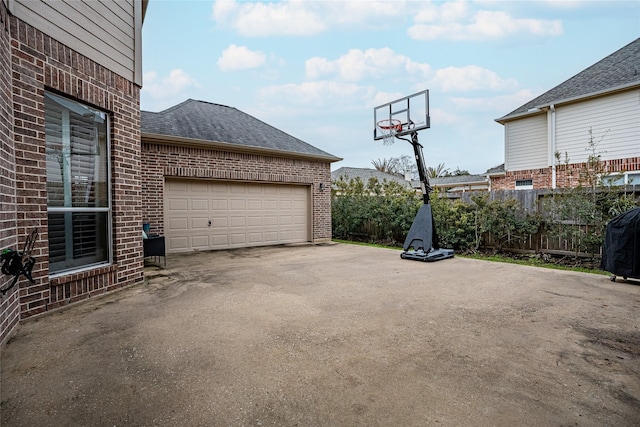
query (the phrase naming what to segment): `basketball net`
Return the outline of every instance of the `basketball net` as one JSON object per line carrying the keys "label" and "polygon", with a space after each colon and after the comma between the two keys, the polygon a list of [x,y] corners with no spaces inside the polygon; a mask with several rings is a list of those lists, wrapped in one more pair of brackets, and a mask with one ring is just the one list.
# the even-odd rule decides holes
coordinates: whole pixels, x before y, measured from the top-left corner
{"label": "basketball net", "polygon": [[395,140],[395,136],[397,132],[402,130],[402,124],[400,120],[394,119],[385,119],[377,122],[377,126],[380,131],[382,135],[384,145],[387,146],[394,144]]}

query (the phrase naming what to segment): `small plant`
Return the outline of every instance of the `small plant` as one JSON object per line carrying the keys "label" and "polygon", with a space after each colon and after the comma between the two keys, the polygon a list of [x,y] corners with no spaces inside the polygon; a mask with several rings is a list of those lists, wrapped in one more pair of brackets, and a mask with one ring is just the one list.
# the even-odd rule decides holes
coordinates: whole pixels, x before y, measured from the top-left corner
{"label": "small plant", "polygon": [[[607,172],[600,156],[606,152],[600,149],[601,143],[608,133],[608,128],[598,139],[594,136],[592,128],[589,128],[587,146],[585,150],[589,152],[586,164],[579,172],[577,185],[573,188],[557,190],[549,197],[545,199],[544,206],[547,214],[546,223],[547,234],[551,237],[570,242],[576,259],[580,253],[591,254],[592,258],[598,253],[603,242],[606,223],[614,216],[631,208],[637,204],[633,197],[621,195],[619,189],[611,185],[604,185],[602,178]],[[565,162],[568,168],[569,159],[565,152]],[[556,152],[556,159],[561,155]]]}

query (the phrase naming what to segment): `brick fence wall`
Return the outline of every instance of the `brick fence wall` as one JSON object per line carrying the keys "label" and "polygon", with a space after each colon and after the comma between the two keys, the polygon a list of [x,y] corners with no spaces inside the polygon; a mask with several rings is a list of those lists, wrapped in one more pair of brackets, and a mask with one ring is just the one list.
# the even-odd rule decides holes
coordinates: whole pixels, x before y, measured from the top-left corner
{"label": "brick fence wall", "polygon": [[[1,2],[2,17],[9,25],[9,35],[2,33],[0,55],[8,48],[11,70],[6,70],[6,56],[0,57],[0,69],[4,75],[0,80],[0,90],[7,90],[1,85],[9,83],[13,104],[8,107],[0,100],[0,113],[9,117],[13,113],[12,127],[14,150],[12,154],[10,144],[3,144],[2,182],[12,177],[5,158],[12,155],[15,160],[15,175],[16,229],[9,233],[23,242],[25,236],[35,228],[41,233],[33,252],[37,262],[33,270],[35,285],[21,279],[18,296],[20,317],[24,318],[83,299],[140,281],[143,277],[142,243],[140,233],[142,218],[140,210],[140,154],[139,87],[127,80],[74,51],[13,16],[7,15]],[[111,156],[113,266],[99,268],[92,271],[58,276],[53,281],[48,278],[48,255],[46,165],[44,117],[44,90],[50,90],[108,112],[110,116]],[[3,248],[12,245],[2,233]],[[10,332],[10,326],[0,332],[4,336]],[[8,131],[0,127],[0,135],[4,133]],[[3,196],[6,190],[2,185]]]}
{"label": "brick fence wall", "polygon": [[[534,189],[552,188],[552,170],[549,166],[548,168],[514,171],[506,172],[504,177],[492,178],[491,183],[492,190],[511,190],[515,189],[515,181],[522,180],[532,179]],[[580,185],[580,176],[587,170],[587,163],[578,163],[576,164],[561,164],[556,167],[556,184],[557,188],[572,188]],[[620,159],[603,161],[601,166],[606,173],[612,174],[625,172],[640,171],[640,157],[634,157],[632,158]]]}
{"label": "brick fence wall", "polygon": [[[143,221],[150,223],[154,233],[164,234],[163,209],[163,193],[165,177],[202,178],[208,179],[273,183],[311,184],[313,197],[312,238],[314,242],[331,240],[331,198],[330,185],[331,175],[329,162],[314,161],[256,154],[231,152],[212,149],[142,142],[142,171],[144,178],[142,185]],[[323,192],[318,188],[321,182],[326,188]]]}

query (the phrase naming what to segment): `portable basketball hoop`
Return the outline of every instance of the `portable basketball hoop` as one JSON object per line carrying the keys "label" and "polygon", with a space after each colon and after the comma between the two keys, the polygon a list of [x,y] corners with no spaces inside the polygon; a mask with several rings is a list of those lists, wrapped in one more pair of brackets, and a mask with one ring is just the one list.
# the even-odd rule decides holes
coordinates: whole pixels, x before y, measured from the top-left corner
{"label": "portable basketball hoop", "polygon": [[431,262],[454,257],[454,250],[440,248],[434,219],[432,213],[429,194],[431,190],[424,160],[422,146],[418,141],[418,131],[430,128],[429,107],[429,91],[425,90],[414,94],[400,98],[374,108],[374,140],[383,140],[384,145],[392,145],[397,138],[406,141],[412,145],[420,179],[423,199],[423,204],[418,211],[404,242],[401,258],[406,259]]}
{"label": "portable basketball hoop", "polygon": [[385,119],[377,122],[377,126],[382,136],[384,146],[385,145],[392,145],[395,141],[395,137],[396,133],[402,131],[402,124],[401,120],[395,119]]}

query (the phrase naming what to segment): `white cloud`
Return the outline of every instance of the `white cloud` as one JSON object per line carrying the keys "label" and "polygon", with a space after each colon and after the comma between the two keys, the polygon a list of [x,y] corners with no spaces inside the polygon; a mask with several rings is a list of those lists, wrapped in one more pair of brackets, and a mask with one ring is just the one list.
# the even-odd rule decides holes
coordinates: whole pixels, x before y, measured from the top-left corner
{"label": "white cloud", "polygon": [[512,79],[502,79],[494,72],[478,66],[471,65],[463,67],[450,67],[439,69],[435,72],[435,76],[431,79],[430,84],[439,87],[442,91],[449,92],[456,91],[456,92],[488,90],[495,91],[514,90],[518,83]]}
{"label": "white cloud", "polygon": [[356,84],[332,81],[316,81],[297,84],[274,85],[265,87],[259,90],[258,95],[261,101],[273,105],[283,104],[291,104],[293,109],[300,105],[311,107],[338,105],[345,107],[351,104],[360,106],[362,104],[357,100],[365,100],[371,98],[371,89]]}
{"label": "white cloud", "polygon": [[260,67],[266,63],[266,55],[260,51],[253,51],[244,46],[239,46],[232,44],[222,52],[222,56],[218,59],[217,64],[221,71],[228,71],[245,70]]}
{"label": "white cloud", "polygon": [[385,76],[404,72],[413,75],[424,78],[430,74],[430,65],[422,63],[418,63],[403,55],[397,54],[390,48],[382,48],[380,49],[368,49],[364,51],[357,49],[352,49],[334,61],[319,57],[311,58],[305,62],[306,75],[307,79],[315,79],[330,75],[336,75],[341,79],[347,81],[360,81],[366,78],[381,78]]}
{"label": "white cloud", "polygon": [[231,0],[217,0],[213,6],[213,18],[222,25],[229,25],[243,36],[267,36],[276,34],[289,35],[307,35],[318,34],[326,29],[326,25],[314,9],[313,2],[294,1],[274,2],[245,2],[241,3]]}
{"label": "white cloud", "polygon": [[469,98],[463,97],[452,97],[451,100],[458,110],[463,111],[476,111],[480,110],[484,111],[488,110],[495,111],[498,117],[505,115],[524,104],[533,99],[538,95],[527,89],[521,89],[521,90],[505,95],[490,97]]}
{"label": "white cloud", "polygon": [[434,40],[441,39],[458,41],[463,40],[479,40],[501,39],[520,34],[527,34],[537,36],[556,36],[562,34],[563,30],[562,22],[558,20],[548,20],[525,18],[515,18],[506,12],[500,11],[481,10],[474,13],[470,10],[466,1],[445,3],[439,6],[429,3],[423,7],[421,11],[417,13],[414,20],[415,24],[408,29],[407,33],[411,38],[419,40]]}
{"label": "white cloud", "polygon": [[386,27],[397,22],[398,18],[407,16],[406,9],[407,2],[401,1],[320,1],[288,0],[276,2],[267,1],[255,2],[240,2],[233,0],[216,0],[213,6],[213,19],[221,26],[229,27],[244,36],[255,37],[278,35],[302,36],[319,34],[335,27],[362,28],[375,28]]}
{"label": "white cloud", "polygon": [[191,88],[195,88],[199,86],[197,82],[181,69],[173,69],[167,77],[159,78],[156,72],[152,71],[144,73],[143,78],[143,91],[153,98],[166,98],[173,97],[186,91]]}

